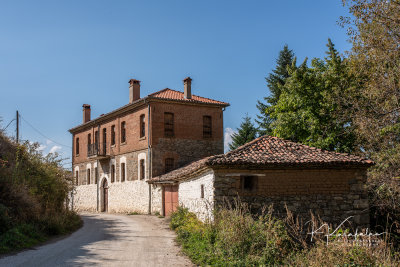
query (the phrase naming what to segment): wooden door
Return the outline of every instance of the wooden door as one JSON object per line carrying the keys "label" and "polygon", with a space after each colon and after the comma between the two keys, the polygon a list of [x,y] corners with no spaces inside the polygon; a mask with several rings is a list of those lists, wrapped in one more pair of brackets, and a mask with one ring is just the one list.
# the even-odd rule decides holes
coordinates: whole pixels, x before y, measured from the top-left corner
{"label": "wooden door", "polygon": [[176,211],[179,203],[178,198],[178,185],[167,185],[169,186],[164,186],[164,197],[163,195],[164,203],[164,214],[165,216],[169,216],[172,212]]}
{"label": "wooden door", "polygon": [[103,205],[102,210],[103,212],[107,212],[108,210],[108,184],[106,180],[104,180],[103,187]]}

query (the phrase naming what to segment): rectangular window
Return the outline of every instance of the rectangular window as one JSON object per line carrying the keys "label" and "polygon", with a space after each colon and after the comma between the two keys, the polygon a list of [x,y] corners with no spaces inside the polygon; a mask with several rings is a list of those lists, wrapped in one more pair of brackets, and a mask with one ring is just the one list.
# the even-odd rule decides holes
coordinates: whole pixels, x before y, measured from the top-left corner
{"label": "rectangular window", "polygon": [[257,191],[258,184],[258,180],[256,176],[242,176],[241,178],[242,190],[245,191],[250,192]]}
{"label": "rectangular window", "polygon": [[203,200],[204,196],[204,186],[202,183],[201,187],[201,191],[200,198],[202,198]]}
{"label": "rectangular window", "polygon": [[140,116],[140,136],[141,138],[145,136],[145,116],[144,114]]}
{"label": "rectangular window", "polygon": [[95,131],[95,137],[94,135],[95,140],[94,141],[96,149],[97,149],[98,146],[97,145],[99,140],[99,136],[98,131]]}
{"label": "rectangular window", "polygon": [[126,141],[126,124],[124,120],[122,123],[121,121],[121,143],[125,143]]}
{"label": "rectangular window", "polygon": [[212,136],[212,121],[211,116],[203,116],[203,137],[206,138],[211,138]]}
{"label": "rectangular window", "polygon": [[75,147],[76,151],[76,155],[79,155],[79,138],[76,138],[76,142]]}
{"label": "rectangular window", "polygon": [[115,145],[115,125],[112,125],[111,128],[111,145]]}
{"label": "rectangular window", "polygon": [[126,177],[125,163],[121,163],[121,181],[124,182]]}
{"label": "rectangular window", "polygon": [[115,180],[115,165],[113,165],[115,164],[111,165],[111,182],[113,183]]}
{"label": "rectangular window", "polygon": [[166,158],[165,161],[165,173],[167,173],[173,170],[174,168],[174,159],[172,158]]}
{"label": "rectangular window", "polygon": [[145,161],[146,160],[142,159],[140,161],[140,180],[144,180],[145,178]]}
{"label": "rectangular window", "polygon": [[91,173],[91,169],[89,167],[87,170],[87,184],[90,184],[90,180],[91,176],[90,178]]}
{"label": "rectangular window", "polygon": [[103,128],[103,149],[102,151],[104,155],[106,155],[107,139],[107,132],[106,128]]}
{"label": "rectangular window", "polygon": [[87,138],[88,140],[88,145],[92,144],[91,143],[91,134],[89,133]]}
{"label": "rectangular window", "polygon": [[167,137],[174,137],[174,114],[172,113],[166,113],[168,112],[164,113],[164,136]]}
{"label": "rectangular window", "polygon": [[98,169],[96,166],[94,172],[95,170],[95,184],[99,183],[98,182]]}
{"label": "rectangular window", "polygon": [[76,185],[78,185],[79,171],[76,171],[75,174],[76,181]]}

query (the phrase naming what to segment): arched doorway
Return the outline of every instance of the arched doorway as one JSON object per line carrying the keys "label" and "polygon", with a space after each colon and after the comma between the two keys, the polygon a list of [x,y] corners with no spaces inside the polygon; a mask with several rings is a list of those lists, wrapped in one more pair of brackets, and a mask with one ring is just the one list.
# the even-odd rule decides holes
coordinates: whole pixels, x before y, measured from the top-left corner
{"label": "arched doorway", "polygon": [[108,184],[107,179],[104,179],[102,185],[102,200],[101,211],[103,212],[107,212],[108,210]]}

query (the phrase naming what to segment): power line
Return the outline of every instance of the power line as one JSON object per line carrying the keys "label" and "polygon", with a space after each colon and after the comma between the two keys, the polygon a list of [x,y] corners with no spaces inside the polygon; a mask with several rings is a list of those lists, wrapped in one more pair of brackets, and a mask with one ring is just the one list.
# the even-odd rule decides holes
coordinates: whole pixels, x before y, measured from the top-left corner
{"label": "power line", "polygon": [[42,133],[31,124],[20,114],[19,116],[21,117],[23,121],[27,123],[31,128],[43,137],[51,141],[56,144],[67,147],[72,149],[72,147],[64,144],[62,144],[53,140]]}
{"label": "power line", "polygon": [[14,120],[15,122],[15,119],[11,120],[7,126],[3,129],[1,130],[4,131],[5,131]]}

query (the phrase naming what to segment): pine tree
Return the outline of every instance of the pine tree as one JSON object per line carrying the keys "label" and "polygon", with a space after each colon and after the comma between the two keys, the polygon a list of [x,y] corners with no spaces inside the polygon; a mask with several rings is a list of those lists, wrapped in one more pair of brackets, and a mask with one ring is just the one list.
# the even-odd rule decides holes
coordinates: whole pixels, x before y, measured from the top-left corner
{"label": "pine tree", "polygon": [[252,122],[250,117],[249,117],[247,113],[240,126],[237,130],[237,133],[232,134],[232,142],[233,143],[229,144],[230,150],[233,150],[244,144],[253,140],[257,137],[257,129]]}
{"label": "pine tree", "polygon": [[277,66],[266,78],[267,86],[270,92],[270,96],[264,98],[264,102],[258,100],[257,107],[260,113],[257,117],[256,121],[259,126],[259,135],[271,134],[272,130],[271,131],[270,125],[273,121],[270,116],[266,111],[269,106],[274,105],[278,102],[281,92],[281,88],[284,84],[287,78],[290,76],[288,72],[287,67],[291,65],[293,61],[294,57],[293,51],[288,48],[288,45],[285,45],[283,49],[280,51],[279,56],[276,62]]}

